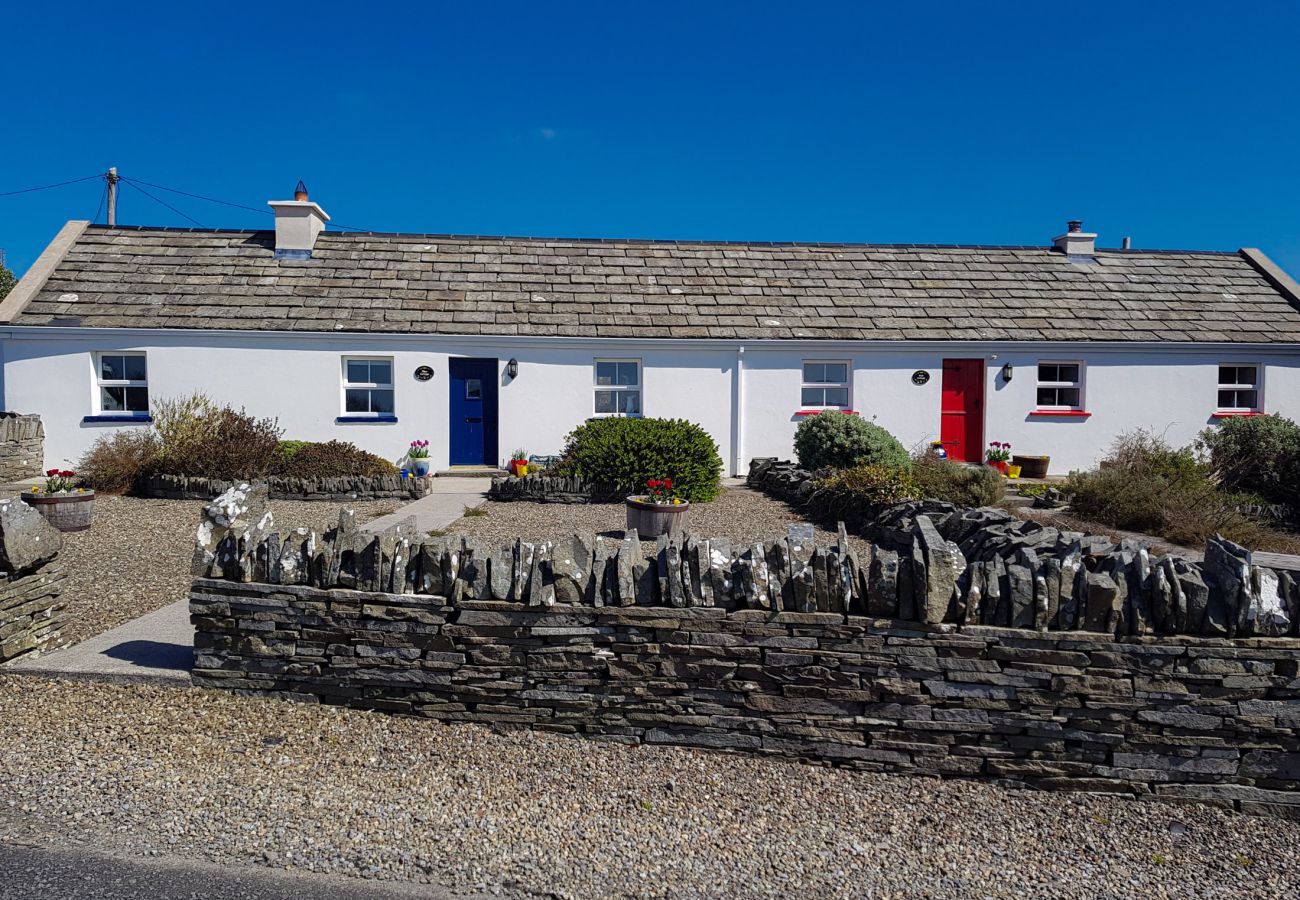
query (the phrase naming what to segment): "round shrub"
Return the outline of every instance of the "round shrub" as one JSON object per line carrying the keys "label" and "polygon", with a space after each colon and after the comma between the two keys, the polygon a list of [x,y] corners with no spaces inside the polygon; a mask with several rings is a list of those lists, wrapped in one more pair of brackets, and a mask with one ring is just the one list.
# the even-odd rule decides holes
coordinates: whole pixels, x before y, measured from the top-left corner
{"label": "round shrub", "polygon": [[1255,494],[1272,503],[1300,506],[1300,426],[1290,419],[1277,415],[1227,417],[1216,426],[1205,430],[1199,435],[1197,447],[1207,459],[1213,476],[1227,489]]}
{"label": "round shrub", "polygon": [[912,477],[922,498],[951,502],[959,506],[971,507],[992,506],[1001,501],[1005,493],[1004,481],[996,471],[986,466],[969,466],[927,455],[920,455],[913,460]]}
{"label": "round shrub", "polygon": [[723,464],[716,444],[703,428],[686,420],[674,419],[612,417],[588,421],[569,434],[563,456],[556,472],[575,475],[593,483],[614,485],[630,494],[644,492],[647,479],[672,478],[676,495],[690,502],[708,502],[718,497]]}
{"label": "round shrub", "polygon": [[837,411],[826,411],[806,418],[798,426],[795,438],[795,451],[801,468],[813,471],[828,467],[841,469],[862,465],[904,469],[910,465],[910,457],[899,441],[885,429],[858,416]]}
{"label": "round shrub", "polygon": [[387,460],[360,449],[350,442],[330,441],[321,443],[313,442],[283,442],[300,445],[290,452],[281,451],[270,472],[272,476],[306,478],[391,475],[399,471],[395,465]]}

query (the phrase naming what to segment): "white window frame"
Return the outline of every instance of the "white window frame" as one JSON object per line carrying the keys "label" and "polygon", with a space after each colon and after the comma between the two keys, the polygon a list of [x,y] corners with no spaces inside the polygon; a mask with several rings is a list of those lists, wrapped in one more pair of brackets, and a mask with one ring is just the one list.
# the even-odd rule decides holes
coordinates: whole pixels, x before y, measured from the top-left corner
{"label": "white window frame", "polygon": [[[800,410],[838,410],[847,411],[853,409],[853,369],[852,362],[847,359],[805,359],[801,361],[800,374]],[[804,388],[844,388],[846,392],[846,402],[843,406],[837,405],[807,405],[802,403]],[[806,366],[811,365],[845,365],[845,380],[841,382],[809,382],[805,380]]]}
{"label": "white window frame", "polygon": [[[93,355],[95,387],[94,408],[99,416],[148,419],[151,415],[151,410],[121,410],[105,409],[103,403],[103,388],[112,387],[135,388],[145,388],[147,393],[149,387],[148,354],[144,351],[97,351]],[[144,380],[120,379],[103,379],[103,358],[116,357],[137,357],[145,360],[145,376]]]}
{"label": "white window frame", "polygon": [[[1252,362],[1224,361],[1218,363],[1216,367],[1216,378],[1215,409],[1216,413],[1242,414],[1263,412],[1264,406],[1264,367],[1262,363]],[[1224,407],[1219,405],[1218,392],[1223,390],[1254,390],[1256,395],[1256,402],[1254,407]],[[1222,367],[1251,368],[1255,370],[1255,385],[1246,385],[1237,383],[1227,384],[1221,382],[1221,371]]]}
{"label": "white window frame", "polygon": [[[1038,359],[1035,365],[1036,382],[1035,389],[1035,409],[1046,411],[1077,411],[1081,412],[1086,410],[1086,364],[1081,360],[1051,359]],[[1047,405],[1037,403],[1037,393],[1039,388],[1078,388],[1078,405],[1067,405],[1063,404]],[[1041,379],[1041,369],[1042,365],[1072,365],[1078,367],[1078,381],[1045,381]]]}
{"label": "white window frame", "polygon": [[[597,418],[620,417],[636,418],[644,415],[645,407],[644,367],[641,358],[594,358],[592,366],[592,415]],[[623,392],[636,391],[639,396],[639,412],[631,414],[619,412],[596,412],[596,393],[600,391],[616,391]],[[602,385],[598,383],[598,366],[602,363],[614,363],[635,364],[637,373],[637,383],[632,385]],[[616,408],[621,404],[616,403]]]}
{"label": "white window frame", "polygon": [[[365,418],[396,417],[396,406],[395,377],[396,371],[393,357],[378,355],[343,355],[340,364],[340,418]],[[393,395],[393,410],[388,413],[347,411],[347,393],[349,389],[389,390]],[[390,372],[390,379],[388,383],[370,382],[350,382],[348,378],[348,366],[349,362],[388,363]]]}

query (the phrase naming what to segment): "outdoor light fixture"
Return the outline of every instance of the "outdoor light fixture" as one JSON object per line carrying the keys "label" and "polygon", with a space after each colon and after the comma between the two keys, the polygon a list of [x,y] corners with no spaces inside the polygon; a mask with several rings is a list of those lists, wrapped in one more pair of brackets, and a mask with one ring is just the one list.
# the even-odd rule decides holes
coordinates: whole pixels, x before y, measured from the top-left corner
{"label": "outdoor light fixture", "polygon": [[1013,366],[1009,363],[1002,365],[1001,374],[1004,382],[1011,382],[1013,375]]}
{"label": "outdoor light fixture", "polygon": [[506,372],[512,381],[518,376],[519,366],[517,360],[513,358],[507,362]]}

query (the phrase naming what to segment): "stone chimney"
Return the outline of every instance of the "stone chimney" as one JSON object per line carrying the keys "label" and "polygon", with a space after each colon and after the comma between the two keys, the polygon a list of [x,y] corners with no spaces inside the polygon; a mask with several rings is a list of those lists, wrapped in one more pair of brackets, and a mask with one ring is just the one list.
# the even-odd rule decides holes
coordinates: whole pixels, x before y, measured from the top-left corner
{"label": "stone chimney", "polygon": [[300,180],[296,186],[293,201],[268,201],[275,213],[275,223],[276,241],[274,254],[276,259],[309,259],[318,236],[330,218],[319,205],[309,200],[307,188]]}
{"label": "stone chimney", "polygon": [[1052,239],[1054,248],[1066,254],[1067,258],[1083,261],[1091,261],[1094,257],[1097,234],[1082,231],[1082,220],[1070,220],[1067,224],[1067,232]]}

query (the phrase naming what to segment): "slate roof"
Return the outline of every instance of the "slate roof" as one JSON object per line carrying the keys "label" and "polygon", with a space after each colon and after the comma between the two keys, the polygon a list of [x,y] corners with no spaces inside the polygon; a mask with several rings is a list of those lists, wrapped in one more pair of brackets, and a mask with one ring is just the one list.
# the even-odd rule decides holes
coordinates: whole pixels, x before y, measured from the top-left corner
{"label": "slate roof", "polygon": [[1100,250],[1094,263],[1078,263],[1047,247],[794,244],[581,240],[326,232],[319,237],[312,260],[275,261],[273,232],[89,227],[13,324],[447,334],[758,339],[907,339],[1300,342],[1300,306],[1239,253]]}

